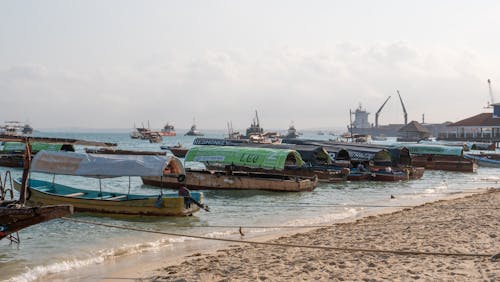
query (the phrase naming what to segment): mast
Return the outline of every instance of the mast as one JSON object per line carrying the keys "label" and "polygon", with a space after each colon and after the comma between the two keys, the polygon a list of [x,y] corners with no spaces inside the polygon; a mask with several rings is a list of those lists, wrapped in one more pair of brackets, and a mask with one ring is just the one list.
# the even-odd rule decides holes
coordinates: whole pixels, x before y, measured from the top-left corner
{"label": "mast", "polygon": [[407,112],[401,97],[399,91],[400,90],[396,90],[398,95],[403,109],[404,115],[404,124],[407,125]]}
{"label": "mast", "polygon": [[379,115],[381,111],[386,104],[387,102],[391,97],[392,96],[389,96],[378,110],[375,115],[375,127],[378,128],[378,121]]}
{"label": "mast", "polygon": [[352,118],[352,112],[353,111],[349,110],[350,122],[349,130],[350,132],[351,138],[352,136],[353,133],[352,132],[353,125]]}
{"label": "mast", "polygon": [[490,100],[490,105],[494,104],[495,103],[492,89],[491,84],[491,80],[489,79],[486,81],[488,82],[489,92],[490,98],[491,102]]}
{"label": "mast", "polygon": [[256,118],[257,126],[260,127],[260,123],[257,110],[255,110]]}

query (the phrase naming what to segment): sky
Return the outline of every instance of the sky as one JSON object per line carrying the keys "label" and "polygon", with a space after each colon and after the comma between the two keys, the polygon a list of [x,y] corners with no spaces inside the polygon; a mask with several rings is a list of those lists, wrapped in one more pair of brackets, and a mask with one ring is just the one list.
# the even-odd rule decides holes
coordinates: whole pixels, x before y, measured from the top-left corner
{"label": "sky", "polygon": [[236,130],[248,127],[257,109],[264,129],[286,129],[292,122],[297,129],[320,128],[345,128],[349,122],[349,109],[353,110],[360,105],[370,113],[369,121],[373,123],[375,113],[388,96],[392,96],[380,115],[379,124],[403,123],[403,112],[395,90],[400,90],[410,120],[422,121],[422,113],[428,123],[455,121],[489,110],[483,108],[490,100],[487,79],[491,79],[496,102],[500,102],[500,1],[429,0],[413,1],[359,1],[307,1],[281,0],[227,1],[191,0],[139,1],[120,0],[50,1],[0,0],[0,121],[11,120],[29,121],[34,128],[60,128],[129,129],[135,124],[150,121],[152,128],[161,128],[167,121],[179,128],[187,128],[195,121],[199,129],[224,129],[230,120]]}

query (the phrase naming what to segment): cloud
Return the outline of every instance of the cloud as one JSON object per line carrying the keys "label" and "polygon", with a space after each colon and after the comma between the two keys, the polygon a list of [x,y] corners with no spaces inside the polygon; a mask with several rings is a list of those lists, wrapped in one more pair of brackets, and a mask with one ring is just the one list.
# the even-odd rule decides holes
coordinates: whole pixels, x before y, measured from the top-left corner
{"label": "cloud", "polygon": [[[195,116],[200,128],[224,128],[228,120],[232,120],[235,127],[242,129],[248,126],[255,109],[259,110],[265,127],[286,129],[292,119],[299,128],[330,127],[344,127],[348,122],[348,110],[356,107],[360,101],[373,114],[389,95],[395,95],[396,88],[401,91],[411,119],[419,119],[424,112],[429,122],[440,122],[459,119],[480,112],[488,97],[484,89],[486,79],[478,76],[489,68],[474,51],[418,47],[402,41],[366,45],[354,44],[348,42],[315,50],[286,47],[271,49],[261,53],[250,53],[246,50],[207,50],[203,53],[191,54],[175,51],[152,55],[136,62],[125,62],[119,66],[99,66],[93,70],[73,68],[64,69],[46,65],[24,65],[0,67],[0,89],[8,107],[0,114],[3,119],[24,119],[29,116],[36,127],[57,127],[74,126],[100,128],[128,128],[135,122],[150,120],[155,127],[161,127],[166,120],[175,123],[177,127],[187,128]],[[401,122],[401,110],[398,100],[393,98],[384,110],[381,123]]]}

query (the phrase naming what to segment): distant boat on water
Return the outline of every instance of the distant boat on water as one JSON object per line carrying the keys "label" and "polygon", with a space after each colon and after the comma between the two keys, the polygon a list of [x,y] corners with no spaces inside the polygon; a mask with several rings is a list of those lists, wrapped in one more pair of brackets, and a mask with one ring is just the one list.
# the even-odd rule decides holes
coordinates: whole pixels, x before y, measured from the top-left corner
{"label": "distant boat on water", "polygon": [[0,126],[0,135],[18,136],[23,135],[29,135],[33,133],[33,129],[30,125],[26,123],[22,123],[18,121],[6,121],[5,120],[4,125]]}
{"label": "distant boat on water", "polygon": [[142,127],[136,127],[135,122],[134,124],[134,128],[130,135],[131,138],[134,139],[146,139],[145,136],[146,133],[151,131],[150,130],[150,129],[143,126],[142,124]]}
{"label": "distant boat on water", "polygon": [[262,135],[264,132],[263,128],[260,125],[260,123],[257,111],[255,111],[255,118],[253,119],[251,124],[249,128],[246,129],[246,138],[251,138],[251,136],[256,135]]}
{"label": "distant boat on water", "polygon": [[204,136],[204,134],[198,130],[197,129],[196,125],[194,124],[193,124],[190,129],[186,134],[185,132],[185,136]]}
{"label": "distant boat on water", "polygon": [[176,132],[175,131],[174,126],[168,123],[167,122],[163,129],[161,129],[160,134],[160,135],[165,136],[176,136]]}
{"label": "distant boat on water", "polygon": [[299,135],[296,130],[296,129],[293,124],[293,122],[289,127],[287,132],[287,136],[286,134],[285,138],[297,138]]}

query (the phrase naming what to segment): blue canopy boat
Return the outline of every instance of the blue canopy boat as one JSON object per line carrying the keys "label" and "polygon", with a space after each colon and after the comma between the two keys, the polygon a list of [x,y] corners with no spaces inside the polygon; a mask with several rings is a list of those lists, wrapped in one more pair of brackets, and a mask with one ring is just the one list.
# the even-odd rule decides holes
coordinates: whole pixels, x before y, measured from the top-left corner
{"label": "blue canopy boat", "polygon": [[464,154],[465,159],[466,158],[477,162],[479,166],[500,168],[500,155],[498,154],[487,154],[482,153],[484,154]]}
{"label": "blue canopy boat", "polygon": [[[33,205],[43,205],[66,204],[73,205],[76,212],[84,212],[105,213],[125,215],[178,216],[190,215],[202,208],[206,208],[203,204],[203,193],[194,191],[187,196],[181,196],[176,193],[164,194],[162,190],[159,195],[140,195],[130,194],[130,180],[128,193],[104,192],[101,188],[101,179],[125,176],[143,176],[176,177],[185,173],[182,164],[177,158],[170,156],[138,155],[112,155],[41,151],[33,158],[30,171],[54,174],[54,179],[56,174],[99,178],[99,190],[80,189],[47,181],[30,179],[28,185],[28,200]],[[14,180],[16,189],[21,186],[21,180]]]}

